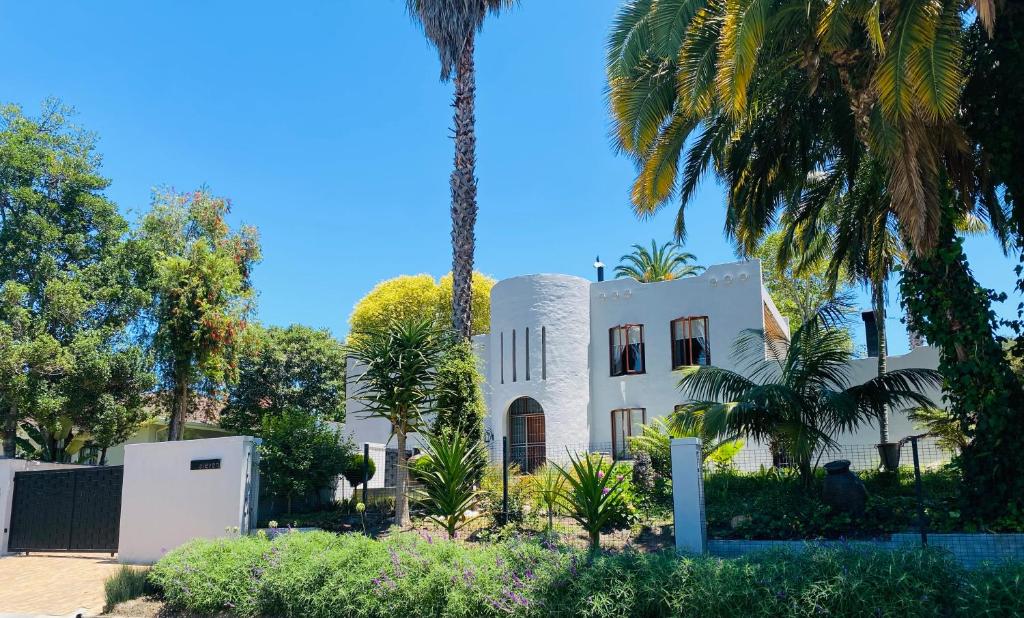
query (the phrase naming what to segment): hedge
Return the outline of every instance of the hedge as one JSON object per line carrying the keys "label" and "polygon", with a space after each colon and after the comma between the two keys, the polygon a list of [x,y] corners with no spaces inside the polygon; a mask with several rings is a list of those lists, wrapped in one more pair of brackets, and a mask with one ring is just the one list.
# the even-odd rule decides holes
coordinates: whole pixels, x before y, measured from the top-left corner
{"label": "hedge", "polygon": [[262,536],[193,542],[171,552],[151,569],[150,580],[161,589],[170,608],[206,615],[226,611],[239,616],[327,617],[342,616],[401,618],[427,616],[450,617],[491,616],[738,616],[987,616],[1024,615],[1024,595],[1016,594],[1024,581],[1024,566],[1017,564],[966,573],[942,552],[919,550],[896,552],[847,548],[813,548],[800,553],[767,552],[735,560],[633,551],[594,555],[532,542],[471,545],[404,533],[378,541],[360,535],[313,532],[285,534],[271,541]]}

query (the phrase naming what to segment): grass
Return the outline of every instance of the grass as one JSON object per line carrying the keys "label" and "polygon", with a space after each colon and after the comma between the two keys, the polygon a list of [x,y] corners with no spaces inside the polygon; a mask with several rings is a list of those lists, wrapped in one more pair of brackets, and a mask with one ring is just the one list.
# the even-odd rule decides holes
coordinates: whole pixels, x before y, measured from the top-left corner
{"label": "grass", "polygon": [[123,566],[118,572],[106,580],[104,585],[105,591],[105,604],[104,611],[109,612],[118,604],[157,593],[157,588],[148,581],[148,574],[149,570],[136,567]]}

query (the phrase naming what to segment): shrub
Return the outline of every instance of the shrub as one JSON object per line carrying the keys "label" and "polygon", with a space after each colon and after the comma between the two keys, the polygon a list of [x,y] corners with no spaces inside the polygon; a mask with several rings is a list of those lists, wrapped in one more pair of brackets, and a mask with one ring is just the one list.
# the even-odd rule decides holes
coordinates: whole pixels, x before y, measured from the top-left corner
{"label": "shrub", "polygon": [[272,495],[283,497],[287,500],[287,512],[291,514],[293,497],[330,487],[345,468],[352,451],[352,442],[342,439],[340,431],[324,424],[314,416],[303,411],[291,409],[279,414],[265,417],[261,434],[263,439],[260,449],[260,462],[261,480]]}
{"label": "shrub", "polygon": [[600,531],[617,519],[623,517],[628,509],[628,504],[623,494],[626,481],[625,475],[604,470],[603,457],[590,455],[570,455],[571,470],[559,468],[566,482],[566,489],[564,493],[564,502],[570,516],[578,522],[589,534],[591,550],[598,549],[600,541]]}
{"label": "shrub", "polygon": [[367,481],[372,480],[376,471],[376,466],[375,461],[371,458],[365,459],[363,454],[357,454],[350,457],[342,471],[342,474],[349,483],[351,487],[356,487],[363,483],[363,475],[364,461],[367,462]]}
{"label": "shrub", "polygon": [[447,541],[431,541],[407,532],[376,541],[359,534],[339,535],[316,532],[285,534],[271,541],[262,536],[220,541],[194,541],[170,553],[153,568],[152,581],[159,583],[171,610],[211,614],[227,610],[240,617],[267,616],[314,618],[333,616],[394,617],[546,616],[607,618],[629,615],[652,617],[887,616],[1021,616],[1024,600],[1018,593],[1024,568],[1021,564],[964,572],[939,550],[880,551],[808,546],[802,553],[775,551],[729,560],[710,557],[678,557],[672,551],[648,554],[632,551],[611,554],[585,553],[527,542],[476,545]]}
{"label": "shrub", "polygon": [[[521,523],[529,513],[530,493],[530,477],[522,475],[516,463],[510,463],[508,473],[509,477],[508,496],[508,522]],[[499,464],[487,466],[481,479],[479,488],[481,492],[481,509],[494,515],[495,523],[504,524],[501,514],[503,507],[502,466]]]}
{"label": "shrub", "polygon": [[553,516],[563,498],[565,480],[561,472],[555,465],[546,464],[532,474],[533,492],[539,506],[544,509],[547,516],[547,531],[551,532],[553,525]]}
{"label": "shrub", "polygon": [[148,570],[129,566],[122,566],[120,570],[104,582],[105,596],[105,603],[104,612],[110,612],[115,605],[144,596],[155,594],[157,590],[148,580]]}
{"label": "shrub", "polygon": [[427,517],[445,529],[450,539],[455,537],[456,531],[467,523],[466,513],[475,507],[479,499],[479,492],[473,484],[480,478],[486,465],[485,456],[477,444],[460,432],[445,432],[440,435],[430,434],[426,435],[425,461],[418,479],[423,485],[419,501],[427,508]]}

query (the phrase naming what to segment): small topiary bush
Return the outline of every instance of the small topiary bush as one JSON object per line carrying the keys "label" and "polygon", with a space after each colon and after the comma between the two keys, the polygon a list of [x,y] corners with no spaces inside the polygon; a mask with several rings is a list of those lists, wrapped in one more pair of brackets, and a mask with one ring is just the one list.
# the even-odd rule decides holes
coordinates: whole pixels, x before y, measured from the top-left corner
{"label": "small topiary bush", "polygon": [[547,616],[559,617],[668,616],[730,617],[735,616],[1024,616],[1024,596],[1020,595],[1024,566],[1016,565],[965,572],[940,551],[875,551],[846,548],[809,548],[802,553],[770,552],[732,560],[709,557],[679,557],[670,552],[644,554],[636,551],[591,554],[548,545],[510,541],[498,544],[472,545],[403,533],[379,541],[363,536],[317,532],[285,534],[271,541],[262,536],[218,541],[195,541],[168,554],[152,570],[151,580],[160,586],[172,610],[211,614],[226,611],[238,616],[326,617],[331,616],[394,617]]}
{"label": "small topiary bush", "polygon": [[363,473],[364,461],[367,461],[367,481],[372,480],[376,471],[376,464],[372,458],[364,459],[363,454],[357,454],[349,457],[345,466],[342,471],[342,474],[349,483],[351,487],[355,487],[363,483]]}

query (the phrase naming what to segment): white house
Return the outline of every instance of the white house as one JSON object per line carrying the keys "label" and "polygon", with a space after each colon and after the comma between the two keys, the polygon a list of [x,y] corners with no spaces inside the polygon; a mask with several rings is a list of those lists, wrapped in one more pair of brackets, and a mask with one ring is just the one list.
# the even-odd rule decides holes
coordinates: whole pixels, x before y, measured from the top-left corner
{"label": "white house", "polygon": [[[745,329],[763,329],[768,335],[788,335],[788,326],[762,284],[760,262],[754,260],[712,266],[699,276],[646,284],[628,278],[594,282],[574,276],[551,274],[526,275],[498,281],[491,292],[491,332],[474,338],[484,375],[488,412],[484,427],[496,453],[507,436],[511,459],[530,470],[550,456],[586,450],[625,455],[627,439],[655,417],[666,416],[686,400],[677,387],[679,367],[708,363],[742,372],[731,353],[734,341]],[[390,435],[389,423],[380,419],[363,419],[359,402],[349,399],[346,427],[357,442],[386,443]],[[890,368],[937,367],[937,352],[930,348],[919,348],[906,355],[889,357]],[[876,375],[876,358],[854,360],[850,372],[851,383],[860,383]],[[878,429],[865,426],[859,433],[840,437],[842,444],[869,446],[878,443]],[[915,432],[905,415],[894,413],[890,431],[894,441]],[[939,392],[928,393],[938,405]]]}

